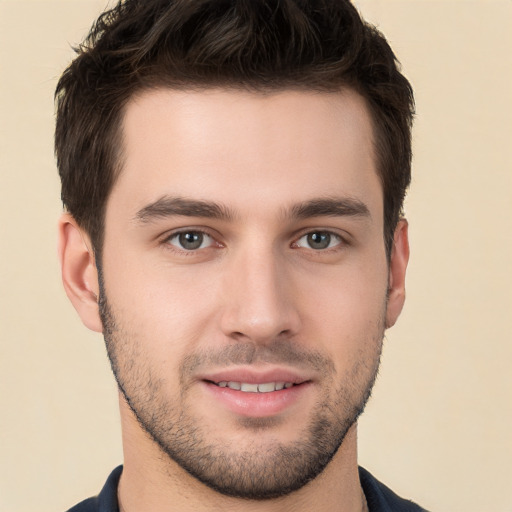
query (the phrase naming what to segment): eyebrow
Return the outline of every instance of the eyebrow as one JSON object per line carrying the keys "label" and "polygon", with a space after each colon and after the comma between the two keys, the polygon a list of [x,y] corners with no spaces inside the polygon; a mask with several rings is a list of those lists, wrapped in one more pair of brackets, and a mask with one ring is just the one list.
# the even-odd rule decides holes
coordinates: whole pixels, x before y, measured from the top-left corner
{"label": "eyebrow", "polygon": [[194,200],[178,197],[164,196],[144,207],[136,213],[135,220],[145,224],[159,219],[174,216],[202,217],[224,220],[232,220],[235,216],[233,212],[227,208],[215,202],[200,200]]}
{"label": "eyebrow", "polygon": [[358,199],[348,197],[344,198],[330,198],[328,197],[309,200],[293,206],[290,212],[289,216],[293,218],[304,219],[314,217],[329,216],[333,217],[344,216],[370,218],[371,216],[369,209],[365,203]]}
{"label": "eyebrow", "polygon": [[[134,217],[135,221],[145,224],[161,219],[174,216],[199,217],[230,221],[236,217],[235,212],[225,206],[212,201],[189,199],[178,197],[164,196],[139,210]],[[367,218],[371,217],[370,212],[365,203],[355,198],[328,198],[313,199],[296,204],[283,210],[283,218],[302,219],[325,216],[336,217],[360,217]]]}

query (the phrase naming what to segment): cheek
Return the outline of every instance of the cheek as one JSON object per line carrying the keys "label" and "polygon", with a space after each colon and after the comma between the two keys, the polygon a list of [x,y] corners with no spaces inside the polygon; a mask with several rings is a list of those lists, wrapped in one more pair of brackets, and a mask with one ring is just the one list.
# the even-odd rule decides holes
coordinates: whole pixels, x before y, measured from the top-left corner
{"label": "cheek", "polygon": [[352,325],[364,324],[382,315],[382,309],[386,299],[388,283],[388,275],[387,266],[384,256],[380,258],[354,258],[345,264],[329,267],[319,272],[303,272],[297,278],[301,288],[300,295],[307,304],[303,309],[313,311],[317,316],[325,318],[330,326],[339,323],[348,327]]}
{"label": "cheek", "polygon": [[337,362],[337,366],[351,366],[362,352],[368,352],[375,349],[382,336],[385,318],[387,285],[387,268],[386,264],[369,266],[362,263],[352,265],[332,271],[330,276],[324,276],[321,287],[318,279],[302,279],[303,286],[300,296],[305,340],[313,340],[325,344],[324,348]]}
{"label": "cheek", "polygon": [[116,319],[121,323],[127,335],[152,347],[152,357],[157,360],[178,359],[194,346],[199,335],[209,324],[215,302],[215,286],[200,272],[194,272],[189,269],[173,268],[163,265],[150,265],[132,264],[126,258],[115,265],[112,257],[111,264],[105,263],[105,286],[108,299],[115,311]]}

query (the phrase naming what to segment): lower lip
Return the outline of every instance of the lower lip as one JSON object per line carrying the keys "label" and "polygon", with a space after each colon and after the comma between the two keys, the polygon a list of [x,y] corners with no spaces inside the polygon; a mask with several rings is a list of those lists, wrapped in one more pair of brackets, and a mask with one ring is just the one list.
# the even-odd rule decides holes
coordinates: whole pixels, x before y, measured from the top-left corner
{"label": "lower lip", "polygon": [[253,417],[260,418],[273,416],[283,412],[297,403],[307,393],[311,386],[311,383],[307,382],[277,391],[265,393],[244,392],[226,387],[220,387],[209,382],[203,381],[203,384],[209,394],[216,400],[225,405],[227,409],[236,414],[247,417]]}

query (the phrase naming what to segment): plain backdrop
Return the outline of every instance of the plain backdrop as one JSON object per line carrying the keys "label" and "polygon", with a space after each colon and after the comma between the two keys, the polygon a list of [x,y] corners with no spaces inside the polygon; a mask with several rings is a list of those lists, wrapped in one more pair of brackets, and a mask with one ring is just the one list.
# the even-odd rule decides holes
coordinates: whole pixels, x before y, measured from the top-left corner
{"label": "plain backdrop", "polygon": [[[414,137],[413,183],[406,204],[412,250],[408,278],[408,298],[402,317],[386,338],[382,368],[372,400],[359,424],[360,463],[400,494],[438,512],[512,512],[512,200],[512,124],[511,1],[367,0],[356,2],[366,18],[385,32],[417,94],[417,113]],[[105,7],[103,0],[0,0],[0,512],[62,511],[84,498],[97,493],[111,469],[122,461],[116,390],[101,337],[83,327],[62,290],[56,256],[56,222],[61,210],[58,179],[53,154],[53,93],[58,77],[72,57],[71,45],[80,42],[94,19]]]}

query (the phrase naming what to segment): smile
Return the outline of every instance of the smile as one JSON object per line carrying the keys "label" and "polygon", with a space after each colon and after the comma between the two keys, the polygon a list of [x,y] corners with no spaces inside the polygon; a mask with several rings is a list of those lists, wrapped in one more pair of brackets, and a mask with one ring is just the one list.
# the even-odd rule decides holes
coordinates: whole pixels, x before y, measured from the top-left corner
{"label": "smile", "polygon": [[[299,375],[295,372],[284,369],[276,369],[264,372],[249,371],[245,369],[231,369],[222,371],[215,375],[204,376],[201,380],[206,396],[208,406],[212,403],[221,404],[237,416],[260,418],[280,415],[287,409],[300,403],[306,406],[311,398],[315,386],[309,375]],[[219,409],[215,406],[215,414],[219,414]]]}
{"label": "smile", "polygon": [[255,383],[250,383],[231,381],[222,381],[213,383],[222,388],[226,387],[235,390],[250,393],[266,393],[288,389],[295,385],[294,383],[290,382],[277,382]]}

